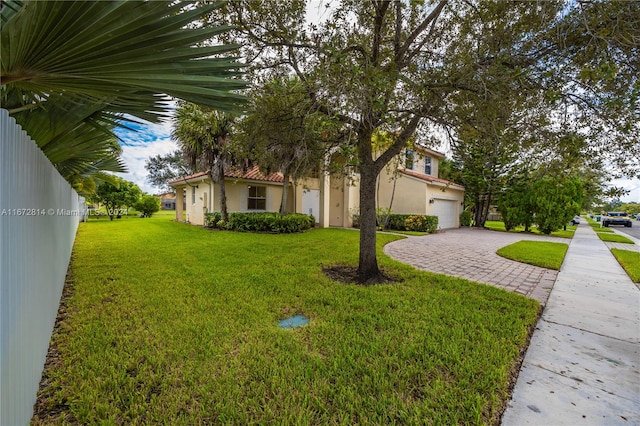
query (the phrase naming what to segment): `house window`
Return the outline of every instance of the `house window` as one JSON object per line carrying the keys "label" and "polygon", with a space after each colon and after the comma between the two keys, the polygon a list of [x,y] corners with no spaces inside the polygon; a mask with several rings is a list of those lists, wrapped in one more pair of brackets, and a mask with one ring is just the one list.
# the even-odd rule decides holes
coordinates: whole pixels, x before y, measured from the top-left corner
{"label": "house window", "polygon": [[414,163],[413,152],[412,150],[408,150],[407,148],[405,156],[405,169],[409,170],[413,170]]}
{"label": "house window", "polygon": [[266,187],[262,186],[249,186],[248,205],[248,210],[266,210]]}
{"label": "house window", "polygon": [[431,175],[432,169],[431,157],[425,157],[424,162],[425,160],[424,173],[427,175]]}
{"label": "house window", "polygon": [[192,187],[192,204],[195,204],[196,202],[196,188],[194,187]]}
{"label": "house window", "polygon": [[187,207],[187,192],[186,188],[184,189],[183,190],[182,195],[183,211],[186,211]]}

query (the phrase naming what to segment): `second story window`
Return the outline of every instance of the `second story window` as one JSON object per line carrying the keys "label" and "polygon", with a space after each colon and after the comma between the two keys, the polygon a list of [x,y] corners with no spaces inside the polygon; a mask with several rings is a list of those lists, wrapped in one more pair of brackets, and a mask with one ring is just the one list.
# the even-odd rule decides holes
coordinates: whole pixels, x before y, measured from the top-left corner
{"label": "second story window", "polygon": [[413,151],[408,149],[407,148],[405,155],[405,169],[409,170],[413,170],[414,162]]}
{"label": "second story window", "polygon": [[424,169],[424,173],[427,175],[431,175],[432,173],[432,161],[431,157],[425,157],[424,161],[425,161]]}

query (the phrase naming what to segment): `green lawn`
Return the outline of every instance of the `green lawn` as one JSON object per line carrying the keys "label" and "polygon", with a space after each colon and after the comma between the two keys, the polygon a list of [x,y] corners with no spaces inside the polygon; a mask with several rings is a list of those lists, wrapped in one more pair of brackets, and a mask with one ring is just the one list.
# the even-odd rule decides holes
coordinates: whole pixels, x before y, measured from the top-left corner
{"label": "green lawn", "polygon": [[[565,238],[572,238],[578,226],[572,225],[568,225],[566,230],[560,230],[552,232],[550,236]],[[504,222],[500,221],[486,221],[484,227],[495,231],[499,231],[506,232]],[[509,231],[509,232],[518,233],[524,233],[524,226],[519,226]],[[545,235],[537,229],[534,225],[529,232],[533,234],[540,235]]]}
{"label": "green lawn", "polygon": [[497,254],[503,257],[513,260],[549,269],[559,270],[563,262],[566,253],[568,249],[569,244],[537,241],[520,241],[497,250]]}
{"label": "green lawn", "polygon": [[601,223],[591,219],[587,218],[588,223],[592,228],[595,232],[614,233],[614,231],[608,228],[604,227],[601,226]]}
{"label": "green lawn", "polygon": [[611,233],[611,234],[615,233],[612,229],[604,227],[595,227],[593,228],[596,233]]}
{"label": "green lawn", "polygon": [[622,250],[613,248],[611,250],[614,255],[625,270],[633,282],[640,283],[640,252],[630,251],[626,250]]}
{"label": "green lawn", "polygon": [[597,232],[598,237],[603,241],[608,242],[615,242],[622,243],[633,244],[635,243],[631,240],[623,236],[613,233],[607,233]]}
{"label": "green lawn", "polygon": [[[399,283],[369,287],[333,282],[322,273],[322,265],[357,264],[359,232],[336,229],[318,229],[295,235],[250,234],[212,231],[171,221],[166,215],[150,219],[94,220],[80,225],[73,255],[71,296],[67,299],[66,316],[52,338],[59,356],[44,373],[46,384],[35,407],[34,423],[131,424],[496,424],[509,395],[509,380],[539,311],[539,303],[517,294],[456,278],[422,272],[396,262],[381,254],[383,244],[402,237],[378,234],[380,261],[387,273],[404,280]],[[295,314],[304,314],[312,320],[308,326],[292,330],[279,329],[278,321]]]}

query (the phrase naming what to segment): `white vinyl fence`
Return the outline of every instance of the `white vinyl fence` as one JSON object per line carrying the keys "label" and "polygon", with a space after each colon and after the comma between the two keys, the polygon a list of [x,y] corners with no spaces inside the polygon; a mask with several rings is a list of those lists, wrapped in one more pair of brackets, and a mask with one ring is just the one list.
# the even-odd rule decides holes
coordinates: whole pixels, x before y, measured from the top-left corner
{"label": "white vinyl fence", "polygon": [[86,207],[84,201],[60,175],[37,146],[4,110],[0,108],[0,401],[0,425],[26,425],[30,420],[55,320],[78,223]]}

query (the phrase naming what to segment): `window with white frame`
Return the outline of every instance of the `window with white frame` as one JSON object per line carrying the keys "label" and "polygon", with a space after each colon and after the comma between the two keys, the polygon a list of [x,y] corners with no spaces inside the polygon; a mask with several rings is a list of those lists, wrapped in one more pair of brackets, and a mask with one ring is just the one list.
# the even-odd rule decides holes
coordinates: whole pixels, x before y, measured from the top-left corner
{"label": "window with white frame", "polygon": [[431,175],[432,171],[432,161],[431,157],[425,157],[424,160],[424,173],[427,175]]}
{"label": "window with white frame", "polygon": [[414,160],[413,151],[408,149],[407,148],[405,155],[405,169],[409,170],[413,170],[414,164]]}
{"label": "window with white frame", "polygon": [[252,186],[254,185],[248,187],[248,210],[266,210],[266,187],[262,186]]}

